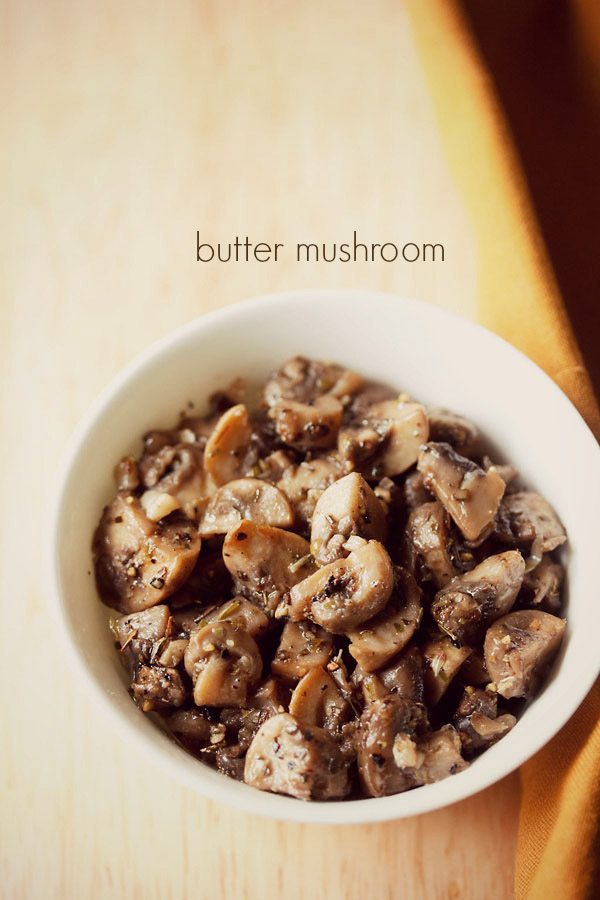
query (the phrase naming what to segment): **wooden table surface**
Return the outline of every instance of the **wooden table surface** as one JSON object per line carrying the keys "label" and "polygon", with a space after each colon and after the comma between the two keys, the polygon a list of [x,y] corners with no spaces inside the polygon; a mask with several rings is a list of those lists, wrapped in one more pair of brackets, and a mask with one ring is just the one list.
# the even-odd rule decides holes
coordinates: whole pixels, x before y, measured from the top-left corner
{"label": "wooden table surface", "polygon": [[[410,820],[365,827],[306,827],[266,821],[222,808],[184,789],[120,741],[68,667],[49,609],[44,557],[50,538],[45,518],[62,449],[70,431],[109,378],[151,341],[201,313],[258,293],[303,286],[346,286],[391,290],[474,315],[477,266],[469,224],[446,168],[406,13],[399,2],[260,2],[94,3],[60,0],[10,0],[4,3],[0,62],[4,95],[2,122],[3,270],[1,319],[3,426],[3,638],[0,744],[0,897],[12,898],[314,898],[510,898],[519,797],[517,775],[452,808]],[[369,241],[440,241],[447,247],[445,263],[298,264],[287,254],[279,263],[196,263],[196,228],[213,243],[241,236],[272,242],[345,241],[355,229]]]}

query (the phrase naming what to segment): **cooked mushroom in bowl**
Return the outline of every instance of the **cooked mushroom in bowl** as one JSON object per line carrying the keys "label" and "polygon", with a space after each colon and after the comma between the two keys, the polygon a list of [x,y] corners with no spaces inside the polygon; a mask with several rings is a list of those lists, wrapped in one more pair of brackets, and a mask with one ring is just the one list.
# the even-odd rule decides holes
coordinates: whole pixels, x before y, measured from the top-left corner
{"label": "cooked mushroom in bowl", "polygon": [[566,628],[561,613],[562,563],[557,553],[568,537],[556,513],[540,495],[527,489],[512,466],[493,463],[475,424],[452,412],[429,407],[335,364],[293,357],[266,381],[259,402],[246,404],[240,381],[214,395],[205,417],[183,416],[174,428],[147,432],[139,457],[128,456],[115,465],[116,496],[103,511],[93,541],[96,582],[101,599],[120,614],[111,622],[119,653],[128,673],[133,700],[190,752],[227,775],[263,790],[307,800],[381,797],[435,782],[466,769],[473,759],[507,734],[543,683]]}

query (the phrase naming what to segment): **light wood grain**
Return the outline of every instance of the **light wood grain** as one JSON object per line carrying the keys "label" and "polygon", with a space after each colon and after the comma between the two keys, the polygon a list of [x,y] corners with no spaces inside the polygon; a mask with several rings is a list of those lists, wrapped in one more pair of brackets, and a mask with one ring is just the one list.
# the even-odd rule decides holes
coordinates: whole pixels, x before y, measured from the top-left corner
{"label": "light wood grain", "polygon": [[[49,613],[43,559],[49,539],[43,520],[64,441],[97,392],[121,366],[156,337],[203,312],[251,295],[288,287],[337,285],[394,290],[473,315],[475,306],[476,262],[468,223],[444,163],[406,15],[397,2],[261,3],[14,1],[3,4],[2,119],[3,270],[1,323],[2,459],[2,584],[1,723],[0,896],[8,898],[312,898],[510,898],[519,784],[514,776],[469,801],[420,818],[372,827],[310,828],[260,820],[219,807],[183,789],[120,742],[67,668]],[[344,240],[355,227],[370,241],[443,241],[447,252],[445,264],[297,264],[288,256],[276,264],[199,265],[195,260],[195,230],[215,241],[248,234],[253,241]]]}

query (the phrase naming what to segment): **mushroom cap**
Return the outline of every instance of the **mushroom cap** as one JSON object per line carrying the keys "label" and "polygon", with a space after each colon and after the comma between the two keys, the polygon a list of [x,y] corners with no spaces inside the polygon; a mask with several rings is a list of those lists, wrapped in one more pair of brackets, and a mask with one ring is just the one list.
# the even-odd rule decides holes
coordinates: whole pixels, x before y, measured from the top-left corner
{"label": "mushroom cap", "polygon": [[357,535],[367,540],[371,539],[382,541],[386,538],[387,526],[386,517],[383,505],[361,475],[354,471],[334,482],[322,493],[316,504],[312,520],[311,537],[311,551],[319,564],[325,565],[351,552],[343,546],[351,535]]}
{"label": "mushroom cap", "polygon": [[239,478],[244,474],[244,460],[249,448],[252,432],[249,414],[244,404],[238,404],[225,411],[217,422],[206,443],[204,454],[204,466],[206,471],[218,486]]}
{"label": "mushroom cap", "polygon": [[234,579],[237,591],[270,610],[274,610],[292,587],[314,570],[309,544],[299,535],[282,529],[243,520],[226,534],[223,546],[223,559],[227,568]]}
{"label": "mushroom cap", "polygon": [[345,796],[349,791],[348,765],[337,742],[322,729],[301,723],[288,713],[281,713],[270,718],[259,728],[246,754],[244,777],[245,782],[259,789],[292,796],[304,800],[322,800],[339,799]]}
{"label": "mushroom cap", "polygon": [[350,640],[349,652],[365,672],[373,672],[378,670],[404,649],[414,635],[422,617],[421,592],[414,578],[405,570],[397,569],[395,588],[388,603],[378,615],[362,624],[358,629],[350,631],[346,634]]}
{"label": "mushroom cap", "polygon": [[493,680],[500,695],[507,698],[528,696],[536,686],[543,671],[548,667],[559,648],[566,626],[566,621],[551,614],[538,610],[520,610],[512,612],[498,620],[488,629],[484,643],[485,662],[490,676]]}
{"label": "mushroom cap", "polygon": [[375,700],[366,706],[360,718],[356,739],[358,770],[361,783],[368,796],[379,797],[398,793],[419,785],[421,781],[416,775],[414,767],[399,767],[394,759],[393,748],[396,737],[402,735],[415,744],[417,735],[426,725],[426,719],[423,707],[396,696],[390,696]]}
{"label": "mushroom cap", "polygon": [[185,669],[194,682],[194,702],[199,706],[245,706],[250,688],[258,683],[262,670],[262,659],[258,646],[252,637],[233,622],[225,621],[206,625],[192,633],[184,657]]}
{"label": "mushroom cap", "polygon": [[331,657],[333,643],[331,637],[324,629],[312,622],[306,621],[291,622],[287,621],[283,629],[277,650],[271,664],[271,669],[274,674],[287,680],[297,680],[306,675],[311,669],[325,666]]}
{"label": "mushroom cap", "polygon": [[105,510],[94,536],[93,549],[98,590],[105,603],[125,613],[136,612],[161,603],[175,592],[188,579],[199,555],[201,540],[196,527],[188,518],[171,516],[163,522],[156,523],[147,518],[138,498],[119,494]]}
{"label": "mushroom cap", "polygon": [[472,461],[460,455],[447,443],[430,442],[424,445],[419,451],[417,467],[424,477],[426,487],[433,492],[443,505],[468,541],[479,541],[488,534],[493,525],[495,517],[506,488],[506,484],[499,474],[492,468],[486,472]]}
{"label": "mushroom cap", "polygon": [[371,618],[383,608],[391,595],[394,583],[393,569],[388,553],[378,541],[369,541],[346,558],[329,564],[318,570],[293,587],[290,592],[290,618],[295,621],[309,617],[331,633],[343,634]]}
{"label": "mushroom cap", "polygon": [[245,519],[256,523],[276,527],[287,528],[292,526],[294,519],[293,510],[287,497],[279,488],[265,481],[255,478],[247,477],[231,481],[219,488],[207,507],[200,525],[200,533],[204,536],[225,534]]}
{"label": "mushroom cap", "polygon": [[506,551],[487,558],[468,572],[456,577],[437,593],[431,608],[433,617],[440,628],[456,641],[473,644],[480,641],[484,629],[495,620],[509,611],[517,598],[525,573],[525,562],[519,551]]}

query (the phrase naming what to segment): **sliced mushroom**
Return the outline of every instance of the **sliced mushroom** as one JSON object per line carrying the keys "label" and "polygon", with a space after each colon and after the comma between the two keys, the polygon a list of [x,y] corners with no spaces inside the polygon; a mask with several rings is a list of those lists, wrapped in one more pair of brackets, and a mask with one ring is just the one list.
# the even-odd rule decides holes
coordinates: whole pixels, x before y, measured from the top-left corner
{"label": "sliced mushroom", "polygon": [[468,767],[468,763],[462,758],[460,737],[452,725],[445,725],[437,731],[427,736],[420,745],[420,750],[423,754],[423,760],[418,772],[422,784],[434,783],[462,771]]}
{"label": "sliced mushroom", "polygon": [[220,417],[207,441],[204,452],[204,467],[217,485],[222,485],[239,478],[245,474],[244,462],[249,449],[252,432],[251,422],[245,405],[238,404],[229,409]]}
{"label": "sliced mushroom", "polygon": [[568,540],[564,527],[553,509],[547,501],[537,493],[529,491],[522,491],[506,495],[502,503],[499,519],[500,525],[500,537],[504,540],[515,541],[519,543],[526,543],[533,542],[537,539],[541,552],[550,552]]}
{"label": "sliced mushroom", "polygon": [[419,404],[396,399],[384,401],[371,405],[367,420],[385,439],[380,458],[381,475],[392,477],[399,475],[411,467],[417,461],[420,446],[428,440],[429,424],[424,407]]}
{"label": "sliced mushroom", "polygon": [[428,443],[419,451],[418,470],[423,474],[426,486],[432,491],[444,506],[468,541],[478,541],[487,535],[491,529],[506,486],[504,481],[492,467],[486,472],[470,460],[460,455],[447,443]]}
{"label": "sliced mushroom", "polygon": [[479,431],[473,423],[464,417],[446,410],[437,408],[428,408],[427,412],[429,423],[430,435],[429,439],[434,442],[440,442],[450,444],[458,453],[471,456],[479,438]]}
{"label": "sliced mushroom", "polygon": [[432,580],[438,588],[442,588],[457,575],[457,571],[453,564],[450,553],[451,542],[446,511],[440,502],[436,501],[422,504],[412,511],[407,524],[407,536],[413,547],[421,567],[421,573]]}
{"label": "sliced mushroom", "polygon": [[262,636],[269,627],[270,619],[260,607],[242,596],[236,596],[218,607],[210,609],[203,613],[202,618],[197,622],[197,627],[203,627],[207,624],[225,621],[230,622],[247,633],[254,638]]}
{"label": "sliced mushroom", "polygon": [[296,356],[287,361],[265,384],[264,397],[268,406],[273,406],[284,400],[293,400],[309,404],[326,393],[338,398],[350,397],[364,385],[362,377],[336,364],[312,360],[300,356]]}
{"label": "sliced mushroom", "polygon": [[262,659],[255,641],[251,636],[231,622],[224,621],[205,626],[192,633],[185,654],[184,661],[186,670],[194,682],[193,701],[199,706],[242,706],[246,704],[249,690],[258,683],[262,669]]}
{"label": "sliced mushroom", "polygon": [[525,562],[519,551],[507,551],[486,559],[470,571],[455,578],[437,593],[431,608],[433,617],[440,628],[454,640],[463,643],[477,643],[486,627],[511,609],[521,588],[525,572]]}
{"label": "sliced mushroom", "polygon": [[396,582],[393,594],[386,606],[378,615],[362,624],[358,629],[346,632],[350,641],[349,652],[365,672],[375,672],[406,647],[419,625],[422,613],[421,592],[414,578],[406,570],[396,569]]}
{"label": "sliced mushroom", "polygon": [[385,432],[377,430],[374,425],[366,421],[343,428],[339,431],[337,448],[340,458],[346,467],[363,472],[369,477],[380,477],[382,473],[381,468],[378,462],[379,452],[383,446],[385,438]]}
{"label": "sliced mushroom", "polygon": [[338,686],[331,676],[321,666],[310,670],[299,682],[293,692],[290,700],[289,711],[296,719],[304,724],[317,726],[335,735],[340,733],[341,727],[348,717],[350,709],[348,701],[344,698]]}
{"label": "sliced mushroom", "polygon": [[537,610],[519,610],[510,613],[497,621],[488,629],[484,644],[486,666],[499,694],[506,698],[529,696],[535,689],[541,677],[558,650],[566,627],[565,621],[551,614]]}
{"label": "sliced mushroom", "polygon": [[362,698],[365,704],[371,703],[378,699],[382,699],[391,693],[384,685],[378,675],[374,673],[366,673],[358,664],[354,670],[351,677],[351,684],[355,691],[357,688],[362,694]]}
{"label": "sliced mushroom", "polygon": [[384,540],[387,530],[386,516],[383,506],[362,476],[355,471],[336,481],[324,491],[316,504],[312,520],[311,539],[311,552],[319,564],[325,565],[347,555],[349,551],[345,545],[351,536],[356,535],[365,539]]}
{"label": "sliced mushroom", "polygon": [[151,644],[165,637],[169,629],[170,617],[169,607],[162,604],[146,610],[121,617],[112,623],[113,632],[119,641],[122,649],[133,641],[147,641]]}
{"label": "sliced mushroom", "polygon": [[120,495],[105,510],[94,537],[93,548],[98,589],[104,602],[126,613],[139,611],[162,602],[179,588],[191,574],[200,550],[200,539],[195,525],[185,518],[170,517],[167,522],[153,523],[145,514],[137,497]]}
{"label": "sliced mushroom", "polygon": [[544,556],[536,568],[526,574],[523,583],[523,605],[541,608],[546,611],[555,613],[560,609],[561,601],[561,589],[564,578],[564,568],[548,556]]}
{"label": "sliced mushroom", "polygon": [[170,714],[165,720],[166,725],[182,744],[192,752],[197,752],[210,744],[212,724],[206,715],[195,709],[178,709]]}
{"label": "sliced mushroom", "polygon": [[282,470],[276,481],[278,487],[285,493],[293,507],[297,526],[301,528],[303,532],[309,531],[316,504],[323,492],[344,473],[341,461],[334,453],[323,457],[316,457],[309,460],[305,460],[298,465],[290,464]]}
{"label": "sliced mushroom", "polygon": [[423,702],[424,692],[423,667],[423,659],[419,649],[413,646],[408,648],[389,666],[379,672],[378,676],[385,689],[391,693],[397,694],[404,699],[417,703]]}
{"label": "sliced mushroom", "polygon": [[144,454],[139,465],[142,483],[146,490],[141,501],[150,518],[155,521],[177,508],[181,507],[190,519],[198,518],[214,490],[210,484],[203,466],[203,454],[200,447],[178,442],[161,447],[155,454]]}
{"label": "sliced mushroom", "polygon": [[285,494],[272,484],[255,478],[244,478],[227,483],[219,489],[206,509],[200,525],[200,535],[205,536],[225,534],[244,520],[249,520],[258,524],[287,528],[293,524],[293,511]]}
{"label": "sliced mushroom", "polygon": [[172,640],[167,640],[160,649],[160,654],[158,657],[158,662],[160,665],[173,668],[179,666],[183,661],[184,655],[188,644],[188,640],[184,638],[180,638]]}
{"label": "sliced mushroom", "polygon": [[284,443],[299,450],[325,449],[335,446],[342,418],[343,407],[339,400],[329,394],[315,399],[313,403],[309,404],[291,400],[284,400],[272,407],[270,414],[274,420],[276,432]]}
{"label": "sliced mushroom", "polygon": [[290,616],[293,621],[310,618],[329,631],[340,635],[375,616],[386,604],[392,592],[394,581],[392,564],[384,547],[376,541],[369,541],[346,558],[323,567],[294,586],[290,592]]}
{"label": "sliced mushroom", "polygon": [[132,685],[132,693],[135,700],[144,712],[149,712],[158,709],[182,706],[186,698],[186,693],[179,672],[175,668],[158,665],[151,665],[141,664],[138,669]]}
{"label": "sliced mushroom", "polygon": [[306,621],[286,622],[280,638],[280,642],[271,665],[272,672],[279,677],[289,680],[296,680],[301,678],[314,668],[324,667],[330,659],[332,651],[332,638],[326,631],[314,623]]}
{"label": "sliced mushroom", "polygon": [[422,504],[430,502],[432,498],[430,492],[427,490],[423,476],[420,471],[412,471],[406,477],[404,483],[404,496],[406,507],[410,512]]}
{"label": "sliced mushroom", "polygon": [[238,526],[227,533],[223,546],[223,559],[235,582],[237,592],[257,602],[268,610],[273,611],[294,585],[301,581],[315,568],[308,542],[298,535],[284,530],[243,520]]}
{"label": "sliced mushroom", "polygon": [[[419,767],[423,759],[417,748],[420,733],[427,724],[423,707],[396,696],[391,696],[376,700],[366,706],[360,718],[356,741],[358,770],[361,783],[368,796],[379,797],[399,793],[422,783],[415,770]],[[404,748],[402,766],[398,765],[394,757],[394,743]]]}
{"label": "sliced mushroom", "polygon": [[422,652],[424,664],[423,676],[426,701],[431,705],[437,704],[448,688],[450,683],[472,651],[469,647],[457,647],[446,637],[428,639],[422,647]]}
{"label": "sliced mushroom", "polygon": [[510,714],[497,715],[497,694],[468,686],[465,691],[455,714],[454,721],[461,740],[463,751],[467,756],[471,756],[495,743],[509,731],[516,723],[516,718]]}
{"label": "sliced mushroom", "polygon": [[348,765],[337,742],[322,729],[300,723],[291,714],[283,713],[268,719],[260,728],[249,747],[246,757],[244,779],[247,783],[261,790],[284,794],[304,800],[329,800],[343,798],[349,792]]}

